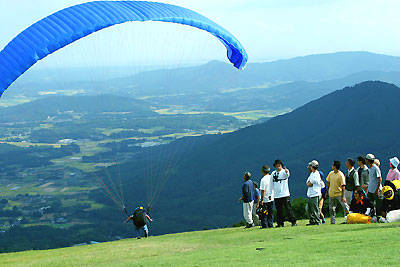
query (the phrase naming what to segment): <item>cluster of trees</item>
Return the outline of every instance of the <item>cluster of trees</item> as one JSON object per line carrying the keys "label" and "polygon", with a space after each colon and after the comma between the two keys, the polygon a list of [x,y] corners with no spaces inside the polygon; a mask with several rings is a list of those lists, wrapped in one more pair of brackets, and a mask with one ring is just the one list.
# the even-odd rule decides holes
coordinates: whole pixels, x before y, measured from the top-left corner
{"label": "cluster of trees", "polygon": [[176,133],[176,130],[172,129],[165,129],[163,130],[157,130],[150,133],[151,132],[144,132],[136,130],[124,130],[120,132],[112,133],[109,137],[112,139],[119,139],[135,137],[140,137],[138,138],[145,137],[149,137],[166,135]]}
{"label": "cluster of trees", "polygon": [[41,129],[32,131],[29,138],[32,143],[56,143],[60,140],[65,139],[88,139],[91,137],[90,132],[80,130],[78,125],[71,124],[69,127],[56,127],[52,129]]}
{"label": "cluster of trees", "polygon": [[78,145],[74,144],[62,146],[59,148],[55,148],[51,146],[39,146],[19,147],[11,145],[5,144],[0,144],[0,170],[7,170],[9,167],[14,169],[16,165],[22,166],[23,169],[51,165],[50,159],[60,158],[71,155],[75,153],[79,153],[80,149]]}

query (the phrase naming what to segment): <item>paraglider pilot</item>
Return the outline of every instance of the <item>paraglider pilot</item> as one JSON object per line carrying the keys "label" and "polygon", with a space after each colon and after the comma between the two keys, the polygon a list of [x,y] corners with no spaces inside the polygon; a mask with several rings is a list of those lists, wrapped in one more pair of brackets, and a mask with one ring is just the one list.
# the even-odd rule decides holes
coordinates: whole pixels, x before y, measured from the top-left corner
{"label": "paraglider pilot", "polygon": [[140,229],[143,229],[145,238],[149,237],[148,236],[148,229],[147,224],[150,220],[151,223],[153,221],[147,213],[146,209],[142,207],[137,207],[134,212],[133,215],[129,216],[125,222],[126,223],[127,223],[131,220],[132,220],[136,230],[137,239],[141,239],[140,233]]}

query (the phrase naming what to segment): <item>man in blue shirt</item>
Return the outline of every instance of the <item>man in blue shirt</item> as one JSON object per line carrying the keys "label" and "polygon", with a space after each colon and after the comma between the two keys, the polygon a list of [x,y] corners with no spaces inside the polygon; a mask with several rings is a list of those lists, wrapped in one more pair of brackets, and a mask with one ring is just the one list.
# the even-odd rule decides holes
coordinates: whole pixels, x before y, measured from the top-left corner
{"label": "man in blue shirt", "polygon": [[250,179],[251,175],[251,173],[249,172],[245,172],[243,176],[244,183],[242,187],[242,197],[238,200],[240,201],[238,202],[243,201],[243,215],[245,219],[246,223],[246,227],[244,228],[249,228],[254,227],[254,225],[252,217],[252,209],[253,209],[255,193],[253,183]]}

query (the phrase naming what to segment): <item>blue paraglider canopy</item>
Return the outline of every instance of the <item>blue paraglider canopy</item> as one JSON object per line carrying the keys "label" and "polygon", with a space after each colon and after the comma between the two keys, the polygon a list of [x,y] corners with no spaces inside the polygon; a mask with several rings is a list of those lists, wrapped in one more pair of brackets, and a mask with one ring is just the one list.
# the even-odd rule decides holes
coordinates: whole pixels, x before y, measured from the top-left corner
{"label": "blue paraglider canopy", "polygon": [[23,31],[9,43],[0,53],[0,96],[19,77],[38,61],[50,54],[92,33],[117,24],[134,21],[156,21],[176,23],[192,26],[206,31],[217,37],[225,46],[227,50],[227,57],[236,68],[241,69],[245,67],[248,57],[245,50],[238,40],[225,29],[207,18],[191,10],[170,4],[142,1],[96,1],[73,6],[57,12],[37,22]]}

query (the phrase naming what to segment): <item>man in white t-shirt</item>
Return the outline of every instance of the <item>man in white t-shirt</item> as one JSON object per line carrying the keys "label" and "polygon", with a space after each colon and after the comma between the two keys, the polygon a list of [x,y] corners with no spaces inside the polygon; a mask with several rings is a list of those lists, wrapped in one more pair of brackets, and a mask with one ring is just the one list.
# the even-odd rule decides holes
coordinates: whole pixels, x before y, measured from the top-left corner
{"label": "man in white t-shirt", "polygon": [[260,213],[259,215],[261,223],[261,228],[273,228],[273,206],[274,196],[269,194],[268,192],[271,192],[270,188],[272,187],[272,178],[270,174],[270,168],[267,164],[262,167],[262,171],[263,177],[260,182],[261,197],[260,208]]}
{"label": "man in white t-shirt", "polygon": [[308,200],[308,205],[309,223],[307,225],[320,225],[320,214],[319,205],[320,199],[322,195],[321,192],[321,188],[325,186],[321,178],[320,174],[318,170],[319,163],[315,159],[308,164],[308,168],[310,172],[310,174],[306,182],[308,188],[307,192]]}
{"label": "man in white t-shirt", "polygon": [[274,199],[275,205],[277,212],[277,227],[283,227],[284,225],[283,207],[285,207],[286,212],[289,220],[292,224],[292,226],[297,226],[296,220],[292,209],[290,199],[290,195],[288,183],[288,179],[290,175],[289,171],[283,164],[281,160],[277,159],[273,165],[276,169],[271,173],[273,184],[270,190],[269,195],[274,194]]}

